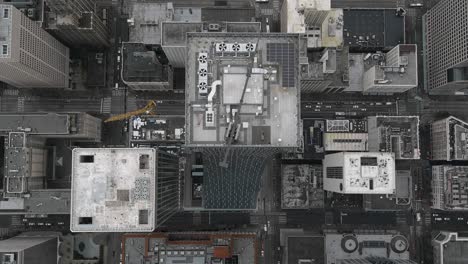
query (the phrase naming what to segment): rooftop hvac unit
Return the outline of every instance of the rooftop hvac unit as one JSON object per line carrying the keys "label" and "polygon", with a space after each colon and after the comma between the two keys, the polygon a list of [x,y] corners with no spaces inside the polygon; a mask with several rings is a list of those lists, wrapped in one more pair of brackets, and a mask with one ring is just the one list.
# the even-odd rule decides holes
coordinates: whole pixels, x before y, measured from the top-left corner
{"label": "rooftop hvac unit", "polygon": [[198,87],[198,89],[199,95],[204,96],[206,96],[208,93],[208,86],[206,81],[200,81],[197,87]]}
{"label": "rooftop hvac unit", "polygon": [[408,56],[400,56],[399,58],[399,62],[400,66],[407,66],[408,64]]}
{"label": "rooftop hvac unit", "polygon": [[213,127],[215,126],[214,117],[214,111],[210,109],[205,112],[205,123],[207,127]]}
{"label": "rooftop hvac unit", "polygon": [[216,52],[224,52],[229,53],[236,52],[234,53],[240,52],[245,53],[250,52],[254,52],[256,49],[256,44],[250,42],[248,43],[227,43],[221,42],[223,43],[219,43],[215,44],[215,48]]}
{"label": "rooftop hvac unit", "polygon": [[219,43],[215,44],[215,48],[217,52],[227,52],[228,50],[227,44],[223,42],[221,43]]}
{"label": "rooftop hvac unit", "polygon": [[232,44],[231,43],[232,51],[237,52],[241,51],[240,50],[240,46],[241,48],[240,44],[236,43]]}
{"label": "rooftop hvac unit", "polygon": [[252,43],[248,42],[250,43],[246,43],[240,44],[240,52],[254,52],[256,48],[256,44]]}
{"label": "rooftop hvac unit", "polygon": [[209,24],[208,27],[208,31],[219,31],[220,29],[220,24],[212,23],[213,24]]}
{"label": "rooftop hvac unit", "polygon": [[207,75],[207,69],[203,68],[199,69],[198,73],[199,77],[206,77]]}
{"label": "rooftop hvac unit", "polygon": [[207,62],[208,58],[207,53],[199,53],[198,60],[199,64],[207,64]]}

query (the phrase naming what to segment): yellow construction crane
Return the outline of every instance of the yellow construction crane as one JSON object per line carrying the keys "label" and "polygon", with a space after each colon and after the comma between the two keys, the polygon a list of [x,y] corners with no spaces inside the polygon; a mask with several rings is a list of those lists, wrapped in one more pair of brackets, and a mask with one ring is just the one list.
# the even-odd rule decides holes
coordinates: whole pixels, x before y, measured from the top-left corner
{"label": "yellow construction crane", "polygon": [[133,111],[113,116],[109,118],[104,121],[105,123],[110,122],[123,120],[128,119],[133,116],[136,116],[144,114],[149,115],[154,115],[155,113],[156,104],[155,101],[151,100],[152,101],[148,101],[147,105],[143,108]]}

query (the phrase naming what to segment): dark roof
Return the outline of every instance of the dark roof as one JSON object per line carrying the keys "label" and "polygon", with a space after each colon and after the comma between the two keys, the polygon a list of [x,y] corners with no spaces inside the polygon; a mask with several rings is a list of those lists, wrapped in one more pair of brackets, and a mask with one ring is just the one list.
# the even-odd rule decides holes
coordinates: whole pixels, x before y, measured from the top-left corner
{"label": "dark roof", "polygon": [[287,247],[288,253],[288,258],[287,263],[292,264],[299,263],[299,259],[314,259],[316,264],[324,264],[324,238],[320,236],[312,237],[297,237],[291,236],[293,237],[288,237]]}
{"label": "dark roof", "polygon": [[159,61],[156,51],[145,45],[140,43],[124,43],[123,48],[123,80],[130,82],[164,82],[168,81],[168,65],[162,65]]}
{"label": "dark roof", "polygon": [[[344,11],[344,39],[345,45],[349,45],[351,49],[355,48],[370,49],[378,49],[391,48],[399,44],[404,44],[404,32],[405,30],[404,17],[396,16],[396,11],[393,9],[349,9]],[[362,37],[361,42],[359,39],[360,35]]]}
{"label": "dark roof", "polygon": [[250,22],[254,19],[255,15],[255,8],[243,8],[221,7],[205,7],[201,9],[202,21],[215,21],[244,22]]}

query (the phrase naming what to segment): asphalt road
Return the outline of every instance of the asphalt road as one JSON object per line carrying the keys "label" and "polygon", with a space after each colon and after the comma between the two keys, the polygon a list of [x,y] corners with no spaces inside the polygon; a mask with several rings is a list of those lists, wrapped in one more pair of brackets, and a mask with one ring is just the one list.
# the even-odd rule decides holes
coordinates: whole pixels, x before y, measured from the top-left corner
{"label": "asphalt road", "polygon": [[326,117],[330,118],[335,117],[346,117],[351,118],[356,117],[363,117],[375,115],[393,115],[397,114],[397,106],[395,101],[387,101],[389,102],[381,101],[373,102],[365,101],[303,101],[301,107],[302,118]]}
{"label": "asphalt road", "polygon": [[58,98],[36,97],[35,98],[31,97],[32,98],[24,98],[24,112],[77,112],[100,113],[101,111],[101,98]]}

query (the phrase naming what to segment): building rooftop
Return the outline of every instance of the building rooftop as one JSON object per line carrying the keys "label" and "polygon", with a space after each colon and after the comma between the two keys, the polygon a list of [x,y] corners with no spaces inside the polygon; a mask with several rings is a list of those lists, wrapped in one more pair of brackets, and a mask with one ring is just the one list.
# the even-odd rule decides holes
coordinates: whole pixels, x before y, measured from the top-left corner
{"label": "building rooftop", "polygon": [[143,261],[150,264],[163,263],[171,264],[184,263],[199,264],[210,263],[257,263],[257,239],[256,234],[246,233],[214,233],[204,232],[202,233],[155,233],[138,235],[134,234],[123,235],[122,242],[122,263],[126,264],[139,263]]}
{"label": "building rooftop", "polygon": [[307,51],[307,56],[308,64],[300,66],[307,68],[301,70],[301,90],[304,91],[308,90],[309,83],[321,81],[321,85],[328,87],[330,89],[340,89],[344,90],[349,84],[349,48],[346,46],[341,49],[326,49],[322,51],[310,50]]}
{"label": "building rooftop", "polygon": [[368,118],[369,134],[369,151],[391,152],[395,153],[395,159],[420,159],[419,140],[419,116],[375,116]]}
{"label": "building rooftop", "polygon": [[[324,239],[323,235],[319,234],[312,234],[308,233],[301,229],[286,229],[282,228],[280,231],[280,244],[283,249],[283,261],[280,263],[290,264],[307,263],[311,263],[324,264]],[[306,262],[311,261],[313,262]]]}
{"label": "building rooftop", "polygon": [[416,51],[417,53],[416,45],[410,44],[399,45],[387,53],[353,53],[349,55],[349,87],[345,91],[352,91],[372,93],[390,93],[403,92],[418,85],[418,73]]}
{"label": "building rooftop", "polygon": [[453,156],[455,160],[468,160],[468,142],[467,138],[468,134],[468,123],[465,122],[452,116],[448,119],[449,129],[449,141],[452,148],[451,151],[451,156]]}
{"label": "building rooftop", "polygon": [[432,243],[434,247],[434,263],[441,264],[463,264],[468,257],[468,237],[466,233],[458,232],[452,232],[442,231],[433,239]]}
{"label": "building rooftop", "polygon": [[324,195],[322,187],[322,167],[308,164],[282,164],[281,171],[282,169],[282,203],[281,205],[282,209],[298,209],[319,208],[323,208],[324,204]]}
{"label": "building rooftop", "polygon": [[326,151],[368,151],[368,144],[367,121],[363,119],[352,119],[348,120],[342,119],[337,120],[326,120],[325,132],[323,135],[323,143]]}
{"label": "building rooftop", "polygon": [[395,9],[346,9],[343,11],[344,17],[344,41],[345,45],[349,45],[351,50],[370,50],[389,49],[399,44],[405,43],[405,36],[404,38],[405,27],[404,16],[396,16],[396,12]]}
{"label": "building rooftop", "polygon": [[134,42],[148,44],[152,45],[161,43],[161,34],[160,23],[163,21],[172,20],[173,14],[173,10],[171,10],[171,6],[166,3],[154,3],[136,2],[132,2],[129,8],[129,17],[132,22],[129,25],[129,41]]}
{"label": "building rooftop", "polygon": [[83,140],[99,141],[101,138],[101,120],[86,113],[28,113],[14,114],[0,113],[0,134],[5,134],[13,131],[24,132],[28,135],[48,136],[72,138]]}
{"label": "building rooftop", "polygon": [[180,144],[184,142],[185,138],[185,118],[181,116],[137,116],[130,119],[129,140],[130,144],[138,145],[153,142],[161,144]]}
{"label": "building rooftop", "polygon": [[[0,54],[0,59],[6,59],[11,57],[11,52],[12,30],[12,23],[13,19],[2,19],[2,23],[0,25],[0,45],[7,45],[7,54]],[[11,17],[13,12],[15,8],[10,5],[1,4],[1,1],[0,3],[0,10],[2,10],[2,17],[4,13],[4,12],[8,12],[10,17]],[[3,11],[5,10],[10,10],[8,11]]]}
{"label": "building rooftop", "polygon": [[186,38],[187,32],[203,32],[203,23],[187,22],[162,22],[161,27],[161,37],[162,39],[161,44],[164,46],[186,46]]}
{"label": "building rooftop", "polygon": [[148,46],[141,43],[122,43],[122,78],[124,82],[135,83],[160,83],[163,85],[168,85],[168,83],[172,82],[172,72],[169,66],[164,62],[165,58],[161,57],[161,53],[156,46]]}
{"label": "building rooftop", "polygon": [[432,167],[432,174],[433,206],[435,209],[448,210],[468,210],[468,166],[460,166],[441,165]]}
{"label": "building rooftop", "polygon": [[409,249],[410,243],[404,235],[384,233],[368,234],[352,233],[354,234],[339,234],[327,233],[325,236],[325,248],[326,262],[327,264],[340,263],[339,261],[358,259],[367,259],[371,257],[395,260],[409,260]]}
{"label": "building rooftop", "polygon": [[42,190],[30,190],[29,193],[30,197],[26,198],[22,197],[13,197],[6,199],[0,200],[0,211],[7,210],[11,212],[25,213],[34,214],[47,214],[51,215],[60,214],[64,215],[70,213],[70,189],[44,189]]}
{"label": "building rooftop", "polygon": [[362,152],[339,152],[341,153],[330,154],[326,155],[323,162],[324,166],[324,190],[352,194],[392,194],[395,190],[395,158],[393,153],[388,153],[370,152],[366,153]]}
{"label": "building rooftop", "polygon": [[363,198],[363,206],[365,210],[374,211],[390,211],[407,210],[411,207],[412,191],[413,193],[412,185],[413,187],[411,172],[408,170],[396,170],[396,183],[395,194],[389,195],[369,194],[365,194]]}
{"label": "building rooftop", "polygon": [[296,148],[301,146],[300,113],[300,104],[299,79],[297,67],[298,63],[298,35],[272,34],[238,33],[234,34],[216,33],[208,34],[198,33],[189,33],[188,38],[186,78],[186,144],[193,146],[255,145]]}
{"label": "building rooftop", "polygon": [[339,47],[343,46],[343,9],[331,9],[331,0],[316,0],[312,1],[302,0],[288,0],[284,2],[281,11],[281,31],[286,33],[305,33],[307,38],[307,47],[311,48],[326,47]]}
{"label": "building rooftop", "polygon": [[71,225],[70,229],[74,232],[151,232],[155,227],[155,205],[156,158],[155,149],[136,148],[132,149],[116,148],[75,148],[73,152],[72,163]]}
{"label": "building rooftop", "polygon": [[255,21],[255,8],[251,7],[239,8],[227,7],[220,6],[216,7],[203,7],[201,10],[201,18],[203,22],[213,22],[211,21],[220,22],[228,21],[231,22],[250,22]]}
{"label": "building rooftop", "polygon": [[21,235],[0,241],[0,255],[1,263],[10,264],[10,263],[21,264],[35,263],[39,264],[56,263],[58,260],[58,245],[59,243],[58,234],[44,234],[31,232],[21,234]]}
{"label": "building rooftop", "polygon": [[42,135],[65,134],[70,134],[70,116],[67,114],[50,113],[44,114],[40,113],[32,114],[10,114],[2,113],[0,116],[0,132],[5,133],[13,131],[23,131],[33,135]]}

